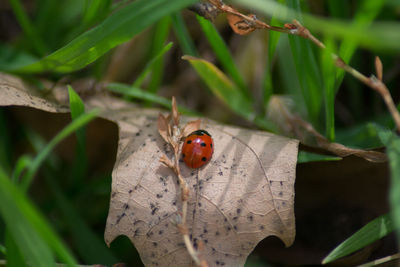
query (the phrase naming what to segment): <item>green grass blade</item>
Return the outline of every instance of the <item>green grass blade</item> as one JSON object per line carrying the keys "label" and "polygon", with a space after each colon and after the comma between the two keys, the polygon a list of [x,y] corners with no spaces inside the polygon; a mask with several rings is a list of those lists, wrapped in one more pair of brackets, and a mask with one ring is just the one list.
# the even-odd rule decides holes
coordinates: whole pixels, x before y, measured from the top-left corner
{"label": "green grass blade", "polygon": [[21,181],[18,180],[22,177],[23,172],[26,171],[26,170],[32,162],[33,161],[32,157],[27,155],[23,155],[18,159],[13,171],[12,178],[13,183],[17,184]]}
{"label": "green grass blade", "polygon": [[46,53],[47,49],[45,44],[38,34],[37,35],[37,31],[34,26],[34,25],[30,20],[21,3],[20,0],[10,0],[9,3],[10,3],[13,10],[14,14],[18,21],[24,33],[25,33],[33,47],[36,51],[38,55],[42,56]]}
{"label": "green grass blade", "polygon": [[[321,129],[320,121],[320,117],[322,105],[322,90],[323,86],[321,73],[320,72],[320,68],[317,63],[315,54],[311,44],[308,40],[295,36],[289,35],[289,41],[291,48],[296,68],[296,72],[301,86],[302,92],[307,109],[308,117],[312,123],[317,129]],[[288,5],[298,12],[301,13],[299,0],[287,0]],[[302,21],[301,16],[298,20]]]}
{"label": "green grass blade", "polygon": [[[33,266],[54,266],[54,261],[50,251],[48,251],[48,247],[52,249],[61,261],[69,266],[75,266],[76,262],[74,258],[50,227],[37,209],[29,201],[19,188],[16,187],[5,174],[0,167],[0,213],[14,239],[24,255],[26,260]],[[37,256],[39,264],[34,264],[30,258]]]}
{"label": "green grass blade", "polygon": [[322,51],[321,62],[322,75],[324,80],[324,85],[323,89],[324,95],[325,122],[325,135],[329,140],[334,141],[335,139],[335,118],[334,114],[335,94],[335,85],[336,79],[335,79],[337,68],[336,68],[331,56],[333,51],[334,40],[326,37],[326,49]]}
{"label": "green grass blade", "polygon": [[390,214],[386,214],[377,218],[370,222],[350,237],[343,242],[332,251],[323,259],[322,264],[326,264],[331,262],[335,260],[348,255],[368,245],[392,232],[394,228]]}
{"label": "green grass blade", "polygon": [[228,77],[213,64],[205,60],[189,56],[184,56],[183,59],[188,60],[192,66],[216,97],[217,97],[227,106],[237,114],[256,124],[260,128],[271,131],[276,131],[276,127],[270,122],[266,120],[262,116],[258,116],[253,109],[252,103]]}
{"label": "green grass blade", "polygon": [[[160,81],[161,77],[158,76],[162,74],[159,72],[159,68],[163,66],[161,61],[160,63],[160,61],[165,53],[169,51],[173,45],[172,41],[166,45],[148,62],[143,70],[134,82],[132,86],[133,87],[140,88],[144,80],[152,70],[153,74],[152,75],[152,80],[154,78]],[[158,77],[153,77],[155,73],[154,72],[158,73],[155,75]],[[156,89],[151,89],[153,90],[148,91],[152,92]]]}
{"label": "green grass blade", "polygon": [[[273,78],[272,74],[273,60],[281,33],[274,31],[269,31],[268,34],[269,34],[268,43],[268,55],[263,82],[263,103],[265,108],[267,107],[269,100],[273,93]],[[275,15],[273,15],[270,21],[270,25],[278,26],[279,24],[278,20]],[[279,0],[278,2],[282,3],[285,0]]]}
{"label": "green grass blade", "polygon": [[115,264],[118,260],[106,246],[103,240],[96,236],[86,223],[77,212],[76,209],[63,193],[57,181],[48,175],[45,175],[47,183],[52,190],[58,208],[64,216],[64,221],[69,229],[70,235],[81,258],[88,264],[100,264],[108,266]]}
{"label": "green grass blade", "polygon": [[207,85],[210,90],[224,103],[238,114],[248,119],[253,120],[254,118],[254,112],[251,101],[246,98],[242,93],[240,89],[221,71],[217,67],[211,63],[207,61],[202,59],[189,56],[184,56],[183,59],[188,60],[192,66]]}
{"label": "green grass blade", "polygon": [[69,124],[49,142],[46,146],[35,158],[24,175],[21,181],[21,186],[24,191],[28,189],[31,183],[36,172],[45,159],[56,145],[69,135],[74,132],[78,129],[85,125],[92,120],[97,116],[98,112],[96,109],[90,112],[80,116],[74,120]]}
{"label": "green grass blade", "polygon": [[[119,93],[130,98],[134,98],[147,101],[158,104],[168,109],[171,109],[171,102],[170,100],[152,93],[144,91],[139,88],[130,86],[128,85],[116,83],[111,83],[107,85],[107,87],[110,91],[117,93]],[[179,106],[178,108],[180,112],[190,115],[190,114],[194,115],[198,115],[198,114],[186,108]]]}
{"label": "green grass blade", "polygon": [[[86,175],[88,162],[86,150],[86,127],[84,126],[77,130],[76,129],[77,144],[77,148],[75,154],[76,154],[73,165],[71,169],[72,175],[75,181],[74,182],[78,187]],[[71,119],[74,120],[80,116],[85,113],[85,106],[79,95],[74,91],[72,87],[68,85],[69,101],[70,105]]]}
{"label": "green grass blade", "polygon": [[188,55],[195,56],[198,54],[196,48],[192,39],[187,29],[184,21],[180,13],[176,13],[172,15],[172,17],[173,29],[183,52],[183,53]]}
{"label": "green grass blade", "polygon": [[[322,18],[303,13],[302,16],[306,27],[310,29],[313,34],[323,33],[332,37],[332,38],[347,39],[355,41],[365,48],[393,51],[400,51],[400,31],[396,30],[400,27],[400,22],[395,21],[375,22],[369,27],[365,26],[361,27],[353,24],[353,20],[343,20]],[[255,0],[233,0],[233,3],[241,5],[249,9],[256,10],[270,16],[276,14],[279,19],[284,22],[289,22],[297,16],[293,9],[288,8],[274,1],[268,0],[263,1]]]}
{"label": "green grass blade", "polygon": [[27,262],[32,266],[55,266],[55,262],[51,250],[33,226],[31,222],[30,214],[28,214],[27,209],[31,209],[31,211],[35,212],[27,199],[11,182],[10,178],[5,175],[4,171],[0,168],[0,214],[12,238],[20,251]]}
{"label": "green grass blade", "polygon": [[164,71],[164,60],[163,55],[169,50],[173,43],[170,43],[164,46],[168,38],[170,32],[171,26],[171,16],[166,16],[157,23],[154,35],[154,39],[153,39],[151,55],[156,60],[152,64],[151,72],[152,72],[151,78],[148,90],[153,93],[157,92],[162,82]]}
{"label": "green grass blade", "polygon": [[8,69],[10,71],[29,73],[36,73],[45,71],[62,72],[71,72],[83,68],[97,59],[109,50],[122,43],[127,41],[153,23],[161,18],[190,4],[195,2],[195,0],[183,0],[179,1],[159,0],[154,0],[150,1],[144,0],[137,0],[114,13],[96,27],[84,33],[63,47],[38,62],[12,70]]}
{"label": "green grass blade", "polygon": [[6,258],[7,266],[17,266],[22,267],[26,266],[26,261],[20,250],[18,246],[15,242],[10,232],[6,229],[5,236],[6,237],[4,237],[7,250],[8,254],[7,252]]}
{"label": "green grass blade", "polygon": [[82,24],[85,28],[86,27],[93,25],[97,22],[102,19],[107,15],[110,10],[112,2],[111,0],[85,0],[85,6],[84,11],[82,17]]}
{"label": "green grass blade", "polygon": [[249,92],[247,87],[239,71],[236,66],[229,49],[220,35],[212,23],[208,20],[200,16],[196,16],[199,23],[207,39],[218,59],[226,73],[229,75],[232,80],[241,90],[244,95],[249,96]]}
{"label": "green grass blade", "polygon": [[386,153],[389,159],[389,163],[391,174],[391,182],[389,195],[389,199],[394,226],[397,231],[396,233],[398,245],[400,242],[400,186],[400,137],[395,133],[389,130],[377,127],[379,137],[382,142],[386,147]]}
{"label": "green grass blade", "polygon": [[298,155],[298,159],[297,163],[319,162],[322,161],[338,161],[343,159],[340,157],[331,156],[319,154],[303,151],[299,151]]}
{"label": "green grass blade", "polygon": [[[72,120],[75,120],[85,112],[85,107],[83,102],[78,94],[74,91],[72,87],[68,85],[67,87],[68,89],[70,107],[71,117]],[[76,133],[79,145],[83,147],[85,146],[85,130],[83,127],[76,131]]]}

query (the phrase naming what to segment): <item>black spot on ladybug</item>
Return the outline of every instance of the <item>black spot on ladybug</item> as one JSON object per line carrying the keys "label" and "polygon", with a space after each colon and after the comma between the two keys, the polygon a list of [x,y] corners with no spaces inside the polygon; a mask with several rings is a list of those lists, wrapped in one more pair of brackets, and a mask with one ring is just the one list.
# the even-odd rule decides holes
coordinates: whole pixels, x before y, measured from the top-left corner
{"label": "black spot on ladybug", "polygon": [[206,147],[206,143],[202,142],[200,145],[203,147]]}
{"label": "black spot on ladybug", "polygon": [[212,142],[210,145],[211,149],[213,146]]}
{"label": "black spot on ladybug", "polygon": [[205,162],[206,160],[207,162],[207,158],[206,157],[202,157],[202,159],[201,160]]}
{"label": "black spot on ladybug", "polygon": [[189,140],[188,139],[187,144],[191,144],[192,142],[193,141]]}

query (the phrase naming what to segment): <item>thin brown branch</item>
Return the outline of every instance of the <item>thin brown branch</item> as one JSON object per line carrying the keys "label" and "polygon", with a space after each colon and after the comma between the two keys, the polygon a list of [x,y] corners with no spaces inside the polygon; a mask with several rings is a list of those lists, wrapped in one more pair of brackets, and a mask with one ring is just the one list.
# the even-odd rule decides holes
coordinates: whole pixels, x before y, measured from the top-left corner
{"label": "thin brown branch", "polygon": [[[332,53],[333,58],[337,67],[341,68],[366,85],[379,93],[383,99],[395,123],[398,132],[400,132],[400,114],[395,105],[391,96],[390,92],[386,86],[382,81],[382,64],[379,59],[375,61],[378,78],[373,75],[368,77],[358,71],[347,64],[336,54]],[[296,34],[310,40],[322,49],[326,48],[324,44],[311,34],[309,30],[302,25],[297,20],[293,20],[293,25],[297,26],[298,32],[294,34]]]}
{"label": "thin brown branch", "polygon": [[199,254],[194,247],[190,239],[189,232],[186,220],[187,220],[187,213],[190,190],[186,182],[181,173],[179,162],[180,154],[180,146],[182,138],[184,137],[185,129],[193,129],[193,127],[199,127],[200,121],[189,122],[182,130],[179,126],[179,115],[175,98],[172,98],[172,110],[170,115],[166,117],[160,114],[158,120],[158,129],[159,133],[163,138],[172,148],[174,152],[174,160],[172,161],[164,155],[159,159],[163,164],[173,170],[177,177],[179,184],[181,193],[182,209],[180,212],[180,217],[177,223],[178,230],[182,235],[185,246],[190,256],[197,266],[208,267],[208,265],[205,259],[200,259]]}

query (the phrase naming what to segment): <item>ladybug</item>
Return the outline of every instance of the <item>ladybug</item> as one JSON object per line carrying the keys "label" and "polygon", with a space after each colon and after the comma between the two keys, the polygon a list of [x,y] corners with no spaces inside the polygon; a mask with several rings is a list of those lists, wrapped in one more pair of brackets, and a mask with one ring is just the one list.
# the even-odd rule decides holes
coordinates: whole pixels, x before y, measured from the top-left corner
{"label": "ladybug", "polygon": [[212,156],[214,148],[213,147],[213,141],[211,135],[207,131],[203,130],[197,130],[188,135],[185,139],[182,149],[182,158],[186,165],[191,168],[199,168],[209,162]]}

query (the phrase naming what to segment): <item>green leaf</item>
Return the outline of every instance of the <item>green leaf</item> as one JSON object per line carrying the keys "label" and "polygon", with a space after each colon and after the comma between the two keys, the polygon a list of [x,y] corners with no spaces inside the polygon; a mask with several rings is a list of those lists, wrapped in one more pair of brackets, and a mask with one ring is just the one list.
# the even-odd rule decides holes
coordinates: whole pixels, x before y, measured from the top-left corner
{"label": "green leaf", "polygon": [[[84,114],[85,110],[85,106],[82,100],[78,94],[76,93],[70,85],[67,86],[68,89],[71,117],[71,119],[74,120],[76,119],[83,114]],[[84,148],[85,144],[85,130],[86,129],[82,128],[78,130],[77,129],[76,133],[79,145],[83,148]]]}
{"label": "green leaf", "polygon": [[35,63],[17,68],[7,70],[12,71],[26,73],[34,73],[46,71],[61,72],[70,72],[81,69],[94,61],[111,49],[120,44],[127,41],[153,23],[159,19],[190,4],[195,2],[195,0],[183,0],[179,1],[159,0],[137,0],[114,13],[96,27],[84,33],[60,49],[39,61]]}
{"label": "green leaf", "polygon": [[15,242],[11,234],[8,229],[6,229],[5,236],[6,237],[4,237],[7,250],[6,260],[7,264],[7,266],[18,266],[23,267],[27,265],[23,255],[22,254],[19,247],[18,246]]}
{"label": "green leaf", "polygon": [[[352,40],[367,48],[394,51],[400,51],[400,31],[397,30],[400,26],[400,23],[396,21],[374,22],[371,26],[362,26],[354,25],[352,20],[343,20],[322,18],[304,13],[302,15],[304,21],[304,25],[314,34],[323,33],[332,37],[336,38]],[[268,0],[261,1],[257,0],[233,0],[233,3],[241,5],[249,9],[256,10],[270,16],[274,14],[283,22],[288,22],[295,18],[296,14],[293,9],[288,8],[274,1]]]}
{"label": "green leaf", "polygon": [[23,31],[28,38],[29,42],[30,43],[31,43],[33,47],[39,55],[43,55],[45,54],[47,49],[45,44],[38,34],[36,29],[34,25],[30,20],[28,15],[20,1],[21,0],[10,0],[9,3],[10,3],[13,10],[14,14],[18,21]]}
{"label": "green leaf", "polygon": [[396,133],[386,129],[381,128],[377,126],[378,133],[379,137],[382,142],[386,147],[386,153],[389,159],[389,163],[391,174],[391,183],[389,195],[389,199],[394,226],[397,230],[397,240],[399,244],[400,242],[400,186],[400,137]]}
{"label": "green leaf", "polygon": [[12,184],[10,179],[5,175],[4,171],[0,168],[0,214],[12,238],[25,259],[31,266],[55,266],[55,261],[51,250],[32,224],[32,216],[38,216],[36,210],[31,205],[24,195]]}
{"label": "green leaf", "polygon": [[256,124],[256,125],[265,130],[276,131],[275,125],[256,114],[253,109],[252,103],[241,91],[224,73],[211,63],[202,59],[190,56],[183,56],[182,58],[189,61],[192,66],[216,97],[217,97],[237,114]]}
{"label": "green leaf", "polygon": [[[151,52],[152,60],[146,64],[146,68],[151,65],[151,70],[152,74],[148,90],[153,93],[156,93],[159,89],[162,82],[163,77],[164,73],[164,59],[163,57],[165,53],[169,51],[172,46],[172,42],[165,45],[169,35],[171,27],[171,16],[166,16],[158,22],[155,28],[154,36],[152,44],[152,48]],[[136,87],[140,87],[142,85],[136,85]]]}
{"label": "green leaf", "polygon": [[392,232],[394,228],[390,214],[386,214],[377,218],[370,222],[350,237],[343,242],[332,251],[323,259],[322,264],[326,264],[331,262],[335,260],[348,255],[376,241]]}
{"label": "green leaf", "polygon": [[238,70],[230,52],[229,49],[220,35],[211,22],[201,16],[197,16],[197,20],[199,23],[206,37],[217,57],[222,66],[226,73],[230,76],[233,81],[241,90],[244,95],[249,96],[248,89],[239,71]]}
{"label": "green leaf", "polygon": [[198,54],[196,48],[192,39],[187,29],[184,21],[180,13],[175,13],[177,14],[172,15],[172,19],[173,27],[175,34],[183,51],[184,54],[189,54],[187,55],[195,56]]}
{"label": "green leaf", "polygon": [[[307,109],[309,119],[318,130],[322,127],[319,125],[322,103],[322,89],[323,87],[322,76],[320,72],[320,68],[317,63],[315,54],[311,42],[297,36],[289,35],[289,41],[293,55],[297,76],[301,85],[302,93]],[[301,13],[299,0],[287,0],[288,5],[298,12]],[[297,19],[301,20],[303,19],[299,18]]]}
{"label": "green leaf", "polygon": [[109,266],[115,264],[118,260],[105,245],[104,241],[95,234],[77,212],[77,210],[63,193],[58,183],[53,178],[46,174],[46,180],[52,190],[57,206],[64,216],[64,221],[69,229],[70,235],[73,240],[79,254],[86,263],[93,264],[101,264]]}
{"label": "green leaf", "polygon": [[46,146],[35,158],[23,177],[21,181],[21,188],[25,191],[28,189],[31,183],[36,172],[54,147],[69,135],[74,132],[78,129],[85,125],[92,120],[97,116],[98,112],[97,110],[92,110],[91,112],[84,114],[80,116],[74,120],[69,124],[50,141]]}
{"label": "green leaf", "polygon": [[[160,78],[158,75],[162,74],[158,72],[159,67],[162,67],[162,62],[159,61],[165,53],[169,51],[174,43],[171,42],[166,45],[148,62],[145,67],[134,82],[132,86],[132,87],[136,87],[139,88],[142,84],[144,80],[151,71],[153,71],[152,78],[153,81],[154,74],[154,70],[157,69],[157,75],[156,79],[159,80]],[[153,90],[150,91],[153,92]]]}
{"label": "green leaf", "polygon": [[209,88],[219,99],[233,110],[239,114],[251,120],[254,116],[253,109],[251,101],[244,96],[241,91],[230,79],[214,65],[207,61],[202,59],[189,56],[184,56],[183,59],[188,60],[193,67]]}
{"label": "green leaf", "polygon": [[304,151],[299,151],[298,156],[298,163],[316,162],[321,161],[338,161],[343,159],[340,157],[331,156],[318,154]]}
{"label": "green leaf", "polygon": [[[168,109],[171,109],[171,102],[170,100],[163,97],[161,97],[153,93],[147,92],[139,88],[123,84],[115,83],[111,83],[107,85],[108,89],[113,92],[122,94],[127,97],[130,98],[134,98],[142,100],[145,100],[154,103],[156,103]],[[198,114],[186,108],[179,106],[178,107],[179,111],[189,115],[191,114],[194,115],[198,115]]]}

